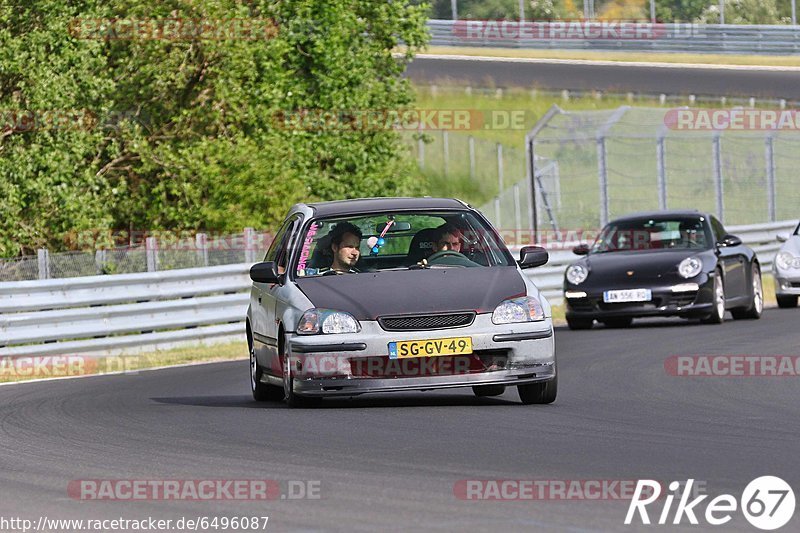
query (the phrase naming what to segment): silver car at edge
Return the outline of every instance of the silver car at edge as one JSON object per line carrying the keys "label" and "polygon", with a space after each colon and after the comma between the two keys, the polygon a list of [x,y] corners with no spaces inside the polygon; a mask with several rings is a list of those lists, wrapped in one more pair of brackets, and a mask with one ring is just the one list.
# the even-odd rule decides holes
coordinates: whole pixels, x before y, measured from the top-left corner
{"label": "silver car at edge", "polygon": [[[314,406],[324,397],[346,397],[369,393],[472,387],[475,396],[498,396],[509,386],[516,386],[523,404],[553,403],[557,393],[556,361],[551,306],[523,270],[547,263],[547,250],[533,246],[522,248],[519,261],[514,260],[498,233],[481,213],[458,199],[422,198],[376,198],[293,205],[263,261],[251,267],[252,288],[245,329],[250,350],[250,384],[256,401],[286,401],[291,406]],[[391,218],[430,211],[448,219],[468,219],[482,226],[471,242],[469,254],[490,242],[498,261],[487,260],[477,268],[459,268],[459,264],[437,266],[426,262],[387,269],[372,268],[353,274],[304,277],[298,274],[308,257],[309,228],[322,227],[323,219],[374,216]],[[332,314],[345,327],[332,333],[300,334],[299,322],[307,332],[309,322]],[[454,350],[450,372],[441,354],[426,356],[426,350],[446,349]],[[365,262],[384,260],[376,254],[361,257]],[[385,260],[403,262],[406,252]],[[460,252],[443,253],[461,262]],[[402,344],[405,358],[398,360],[397,350]],[[414,362],[406,368],[392,364]],[[413,233],[410,223],[404,228]],[[374,235],[368,246],[377,241]]]}
{"label": "silver car at edge", "polygon": [[773,272],[775,279],[775,287],[777,303],[780,308],[790,308],[797,307],[800,294],[800,223],[791,235],[778,235],[777,237],[783,244],[777,254],[773,263]]}

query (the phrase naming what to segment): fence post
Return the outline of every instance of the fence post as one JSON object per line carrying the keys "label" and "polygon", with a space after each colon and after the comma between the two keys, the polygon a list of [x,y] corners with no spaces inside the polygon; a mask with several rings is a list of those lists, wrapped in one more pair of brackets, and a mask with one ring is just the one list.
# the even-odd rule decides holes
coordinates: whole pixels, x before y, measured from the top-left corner
{"label": "fence post", "polygon": [[145,240],[145,245],[147,269],[148,272],[154,272],[158,270],[158,245],[156,237],[147,237]]}
{"label": "fence post", "polygon": [[451,0],[451,4],[452,20],[458,20],[458,13],[457,6],[458,0]]}
{"label": "fence post", "polygon": [[502,229],[502,221],[500,205],[500,197],[496,196],[494,200],[495,221],[497,228]]}
{"label": "fence post", "polygon": [[442,133],[443,147],[443,152],[444,176],[447,177],[449,169],[449,140],[448,133],[445,129]]}
{"label": "fence post", "polygon": [[721,140],[720,133],[716,132],[713,137],[712,144],[712,152],[713,172],[715,183],[716,208],[717,216],[721,222],[725,223],[724,216],[724,194],[721,163]]}
{"label": "fence post", "polygon": [[200,266],[208,266],[209,262],[207,234],[203,233],[198,233],[195,237],[195,241],[197,261]]}
{"label": "fence post", "polygon": [[659,205],[660,210],[667,210],[667,189],[665,163],[665,139],[662,133],[657,138],[656,150],[657,160],[658,197]]}
{"label": "fence post", "polygon": [[600,226],[603,227],[608,223],[609,211],[608,184],[606,153],[605,138],[602,134],[597,137],[598,176],[600,197]]}
{"label": "fence post", "polygon": [[245,263],[252,263],[256,262],[255,243],[255,230],[250,227],[244,229]]}
{"label": "fence post", "polygon": [[470,173],[470,177],[473,181],[475,178],[476,165],[475,162],[475,150],[474,137],[470,136],[469,135],[468,140],[469,157]]}
{"label": "fence post", "polygon": [[525,19],[525,0],[519,0],[519,17],[520,23],[524,23]]}
{"label": "fence post", "polygon": [[502,193],[504,189],[504,181],[503,158],[503,148],[502,144],[498,143],[496,145],[497,168],[498,176],[498,194]]}
{"label": "fence post", "polygon": [[105,249],[98,249],[95,253],[95,262],[97,274],[106,274],[107,252]]}
{"label": "fence post", "polygon": [[514,204],[515,214],[515,226],[514,230],[516,235],[518,235],[522,225],[521,218],[520,192],[518,182],[513,185]]}
{"label": "fence post", "polygon": [[765,143],[765,157],[767,177],[768,203],[768,214],[770,223],[777,221],[776,210],[776,191],[775,170],[774,147],[774,134],[771,133],[766,136]]}
{"label": "fence post", "polygon": [[38,274],[38,279],[42,280],[46,279],[50,279],[50,270],[49,249],[42,248],[37,250]]}
{"label": "fence post", "polygon": [[425,144],[421,134],[420,135],[417,141],[418,149],[418,166],[420,170],[424,170],[425,162]]}

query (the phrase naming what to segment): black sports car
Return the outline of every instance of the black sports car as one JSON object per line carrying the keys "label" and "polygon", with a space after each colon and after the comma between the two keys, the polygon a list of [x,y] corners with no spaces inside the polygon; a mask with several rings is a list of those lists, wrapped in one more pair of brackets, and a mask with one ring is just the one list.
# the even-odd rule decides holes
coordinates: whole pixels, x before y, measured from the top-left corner
{"label": "black sports car", "polygon": [[606,226],[592,246],[580,245],[573,250],[575,254],[587,256],[567,267],[565,274],[564,289],[567,325],[572,329],[590,329],[595,319],[610,327],[627,327],[635,317],[660,316],[675,316],[700,319],[707,323],[722,323],[727,309],[734,318],[760,318],[763,308],[763,295],[760,266],[755,252],[735,236],[729,234],[714,215],[693,211],[663,211],[633,214],[613,221]]}

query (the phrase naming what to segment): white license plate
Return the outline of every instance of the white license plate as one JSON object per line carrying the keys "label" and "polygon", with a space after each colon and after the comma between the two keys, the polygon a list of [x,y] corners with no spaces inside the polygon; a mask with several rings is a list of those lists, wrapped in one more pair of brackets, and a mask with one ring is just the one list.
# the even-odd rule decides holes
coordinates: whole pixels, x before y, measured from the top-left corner
{"label": "white license plate", "polygon": [[605,303],[643,302],[650,301],[652,300],[652,291],[649,289],[625,289],[621,290],[616,290],[604,291],[603,296]]}

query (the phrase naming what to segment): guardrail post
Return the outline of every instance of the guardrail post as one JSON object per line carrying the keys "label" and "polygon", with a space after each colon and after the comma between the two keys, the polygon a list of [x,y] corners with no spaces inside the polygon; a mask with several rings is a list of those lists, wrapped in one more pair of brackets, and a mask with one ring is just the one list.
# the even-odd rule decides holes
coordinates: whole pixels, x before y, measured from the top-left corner
{"label": "guardrail post", "polygon": [[659,135],[657,139],[656,149],[657,161],[658,196],[659,206],[660,210],[667,210],[667,191],[666,180],[665,157],[665,139],[663,135]]}
{"label": "guardrail post", "polygon": [[475,142],[474,137],[470,136],[468,138],[469,159],[470,169],[470,177],[473,181],[475,178],[476,167],[475,160]]}
{"label": "guardrail post", "polygon": [[37,250],[38,274],[38,279],[42,280],[46,279],[50,279],[50,269],[49,250],[44,248]]}
{"label": "guardrail post", "polygon": [[724,193],[722,173],[721,150],[721,138],[719,132],[716,132],[713,137],[712,144],[712,151],[713,173],[715,185],[716,211],[717,216],[724,224]]}
{"label": "guardrail post", "polygon": [[497,171],[498,175],[498,194],[502,194],[504,187],[504,180],[503,157],[503,148],[502,144],[498,143],[496,145]]}
{"label": "guardrail post", "polygon": [[156,237],[147,237],[145,240],[145,245],[147,269],[148,272],[154,272],[158,270],[158,245]]}
{"label": "guardrail post", "polygon": [[776,222],[776,193],[775,170],[774,147],[774,134],[770,133],[765,137],[765,156],[767,179],[768,205],[768,214],[770,222]]}
{"label": "guardrail post", "polygon": [[252,263],[256,262],[256,257],[255,230],[249,227],[244,229],[245,260],[246,263]]}
{"label": "guardrail post", "polygon": [[197,261],[199,265],[204,266],[208,266],[209,264],[208,243],[207,240],[207,234],[203,233],[198,233],[195,237],[195,241]]}

